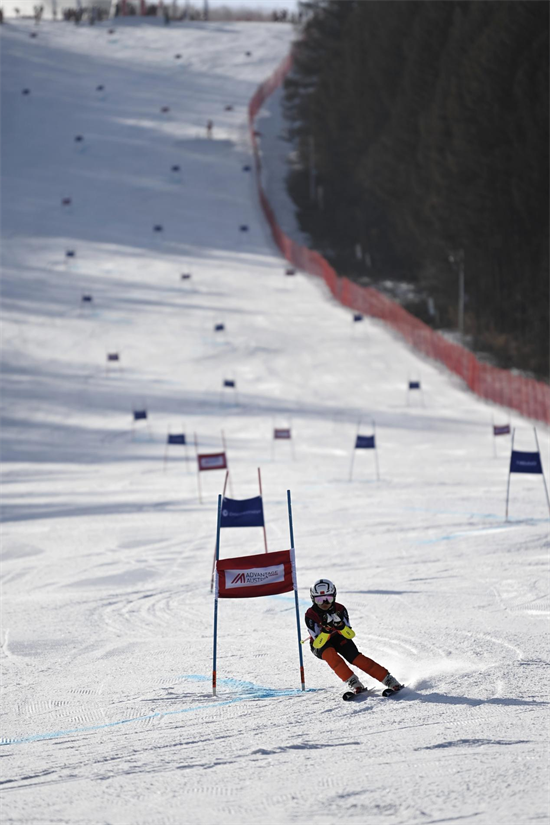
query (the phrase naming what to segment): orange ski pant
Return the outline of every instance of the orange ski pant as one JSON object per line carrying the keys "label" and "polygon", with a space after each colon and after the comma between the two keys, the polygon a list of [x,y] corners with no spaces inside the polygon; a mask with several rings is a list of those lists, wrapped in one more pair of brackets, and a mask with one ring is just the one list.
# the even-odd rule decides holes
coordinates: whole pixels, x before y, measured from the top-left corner
{"label": "orange ski pant", "polygon": [[[330,647],[323,651],[322,655],[322,659],[326,661],[336,674],[342,681],[346,681],[354,675],[352,671],[344,660],[337,652],[334,648]],[[388,673],[388,670],[371,659],[359,653],[351,663],[381,683]]]}

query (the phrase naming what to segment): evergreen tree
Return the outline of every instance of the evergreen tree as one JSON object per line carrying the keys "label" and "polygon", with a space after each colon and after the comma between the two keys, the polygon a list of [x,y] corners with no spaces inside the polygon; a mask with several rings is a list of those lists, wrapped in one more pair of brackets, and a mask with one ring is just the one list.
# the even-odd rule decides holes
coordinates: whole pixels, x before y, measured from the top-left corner
{"label": "evergreen tree", "polygon": [[[308,15],[295,50],[295,67],[286,84],[287,115],[292,119],[301,166],[291,177],[290,188],[299,205],[302,226],[341,274],[363,281],[407,280],[417,284],[418,293],[434,297],[442,324],[457,325],[457,275],[449,259],[460,250],[466,263],[467,330],[476,345],[494,353],[503,365],[529,370],[544,378],[548,373],[548,33],[549,3],[519,0],[499,3],[488,0],[368,0],[324,0],[307,4]],[[356,243],[369,253],[370,269],[354,258]],[[322,185],[324,196],[321,206],[311,185]]]}

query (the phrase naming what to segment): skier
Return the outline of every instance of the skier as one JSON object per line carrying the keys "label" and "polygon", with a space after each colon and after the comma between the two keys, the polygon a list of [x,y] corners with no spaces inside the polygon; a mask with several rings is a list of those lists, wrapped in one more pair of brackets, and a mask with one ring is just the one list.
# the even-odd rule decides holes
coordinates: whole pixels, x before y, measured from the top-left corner
{"label": "skier", "polygon": [[358,694],[366,689],[359,679],[347,665],[346,661],[354,665],[382,683],[388,689],[397,693],[403,686],[389,672],[386,668],[362,654],[352,640],[355,634],[350,625],[348,612],[345,606],[335,601],[337,592],[334,584],[329,579],[319,579],[310,589],[312,605],[304,615],[310,636],[310,647],[315,656],[326,661],[340,679],[346,682],[352,692]]}

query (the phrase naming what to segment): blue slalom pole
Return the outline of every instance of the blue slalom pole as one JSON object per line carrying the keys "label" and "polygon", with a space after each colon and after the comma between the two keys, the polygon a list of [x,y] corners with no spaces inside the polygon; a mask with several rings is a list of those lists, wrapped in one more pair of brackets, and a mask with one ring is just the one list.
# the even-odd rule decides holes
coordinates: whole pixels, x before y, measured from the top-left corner
{"label": "blue slalom pole", "polygon": [[[550,513],[550,500],[547,487],[543,469],[541,461],[541,471],[543,483],[545,491],[548,508]],[[535,427],[533,427],[535,439],[537,447],[537,451],[539,454],[539,461],[540,459],[540,449],[538,439],[537,432]]]}
{"label": "blue slalom pole", "polygon": [[218,497],[218,504],[217,525],[216,540],[215,563],[216,564],[215,575],[214,625],[213,648],[212,693],[216,697],[216,675],[217,653],[217,635],[218,613],[218,580],[217,561],[219,560],[220,540],[222,498],[221,493]]}
{"label": "blue slalom pole", "polygon": [[515,434],[515,426],[512,430],[511,447],[511,454],[510,465],[507,484],[506,505],[505,520],[508,521],[509,492],[510,490],[511,468],[513,451]]}
{"label": "blue slalom pole", "polygon": [[301,689],[305,692],[305,677],[301,642],[299,609],[296,568],[294,542],[293,525],[292,515],[291,496],[290,490],[287,490],[287,498],[291,547],[291,554],[295,603],[298,640],[298,646],[300,667]]}

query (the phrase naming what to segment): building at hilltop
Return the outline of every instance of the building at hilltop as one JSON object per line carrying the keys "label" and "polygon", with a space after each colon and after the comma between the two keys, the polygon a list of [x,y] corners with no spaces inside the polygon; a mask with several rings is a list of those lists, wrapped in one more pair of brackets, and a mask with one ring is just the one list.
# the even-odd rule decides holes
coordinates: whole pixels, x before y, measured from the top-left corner
{"label": "building at hilltop", "polygon": [[115,3],[111,0],[0,0],[5,18],[19,18],[36,19],[38,10],[39,17],[46,20],[63,20],[65,10],[71,9],[75,11],[79,9],[88,15],[94,8],[103,18],[114,14]]}

